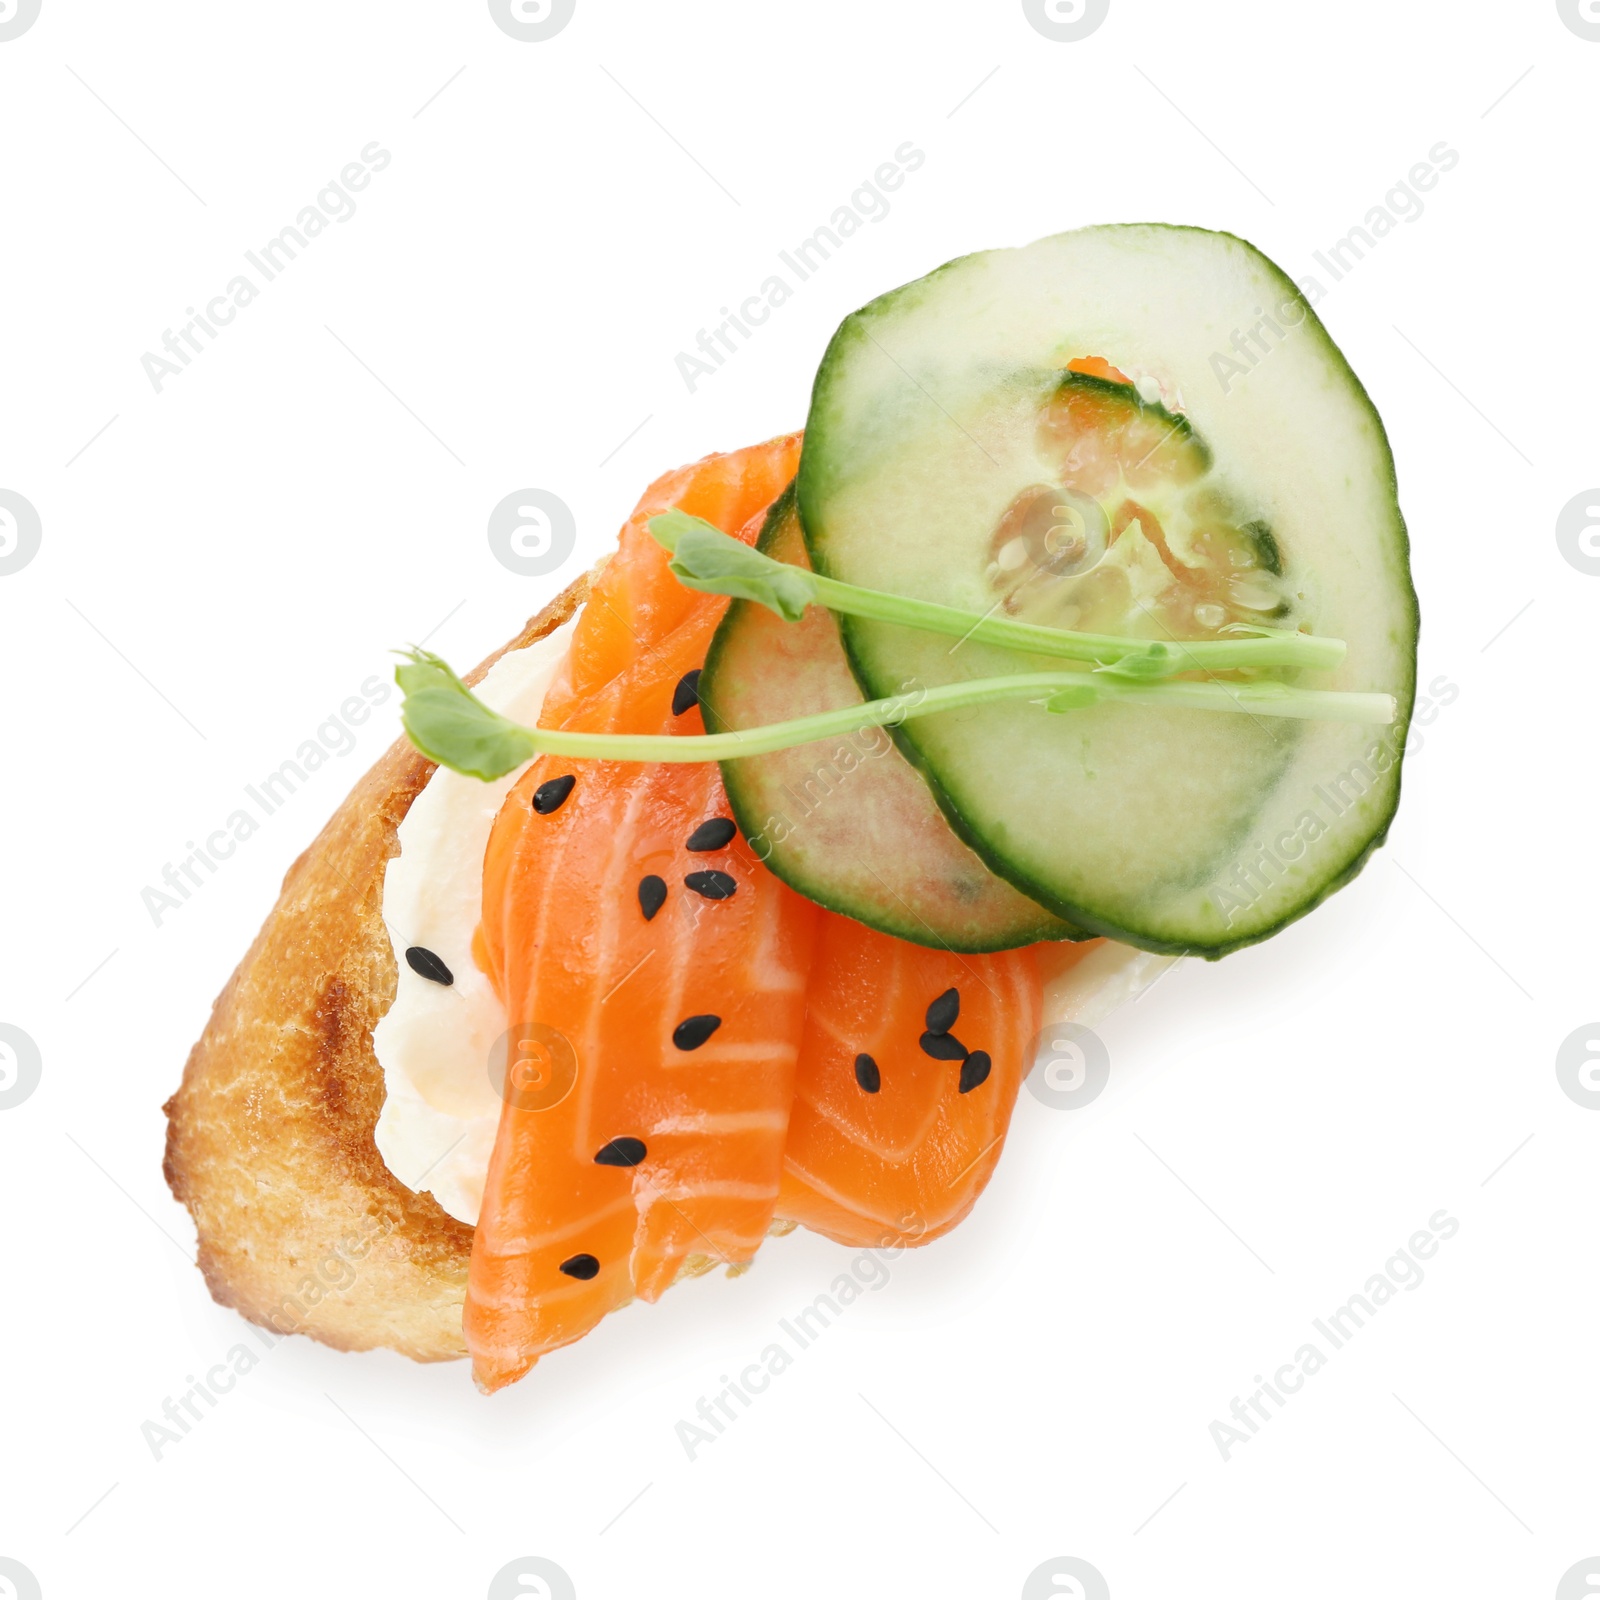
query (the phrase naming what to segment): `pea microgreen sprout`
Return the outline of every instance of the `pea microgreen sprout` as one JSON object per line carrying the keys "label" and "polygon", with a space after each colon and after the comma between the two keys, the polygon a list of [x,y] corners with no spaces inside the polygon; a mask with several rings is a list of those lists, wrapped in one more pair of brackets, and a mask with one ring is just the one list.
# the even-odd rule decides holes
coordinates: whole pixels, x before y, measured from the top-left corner
{"label": "pea microgreen sprout", "polygon": [[1141,681],[1112,673],[1048,672],[981,678],[906,693],[760,727],[708,735],[629,735],[525,727],[481,702],[440,657],[414,647],[395,671],[403,695],[402,720],[411,742],[423,755],[454,771],[492,782],[542,753],[578,758],[650,762],[705,762],[763,755],[872,726],[892,726],[914,717],[1014,700],[1034,702],[1048,712],[1063,712],[1114,701],[1228,713],[1388,724],[1396,715],[1391,695],[1307,690],[1275,682]]}
{"label": "pea microgreen sprout", "polygon": [[810,604],[836,612],[984,643],[1024,654],[1119,666],[1123,674],[1147,681],[1198,669],[1216,671],[1263,667],[1329,669],[1344,660],[1344,641],[1252,624],[1237,624],[1226,639],[1168,641],[1135,639],[1053,628],[859,587],[772,559],[699,518],[674,510],[653,517],[648,524],[651,533],[673,556],[669,569],[687,588],[759,602],[789,621],[797,621]]}

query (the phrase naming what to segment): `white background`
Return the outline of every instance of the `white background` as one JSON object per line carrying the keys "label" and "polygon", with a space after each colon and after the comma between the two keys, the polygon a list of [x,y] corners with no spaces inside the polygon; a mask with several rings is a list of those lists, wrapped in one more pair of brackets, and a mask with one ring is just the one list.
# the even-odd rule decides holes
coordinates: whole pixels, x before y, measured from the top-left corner
{"label": "white background", "polygon": [[[0,51],[0,486],[28,496],[44,524],[38,558],[0,583],[4,748],[0,1018],[38,1041],[42,1086],[1,1118],[0,1554],[27,1564],[48,1600],[97,1593],[482,1596],[503,1564],[532,1553],[560,1563],[581,1596],[1015,1595],[1047,1557],[1092,1561],[1116,1596],[1553,1595],[1564,1571],[1597,1552],[1596,1113],[1562,1094],[1553,1066],[1562,1039],[1596,1017],[1594,643],[1600,583],[1560,557],[1557,512],[1600,478],[1592,125],[1600,57],[1544,0],[1513,5],[1119,0],[1092,38],[1051,43],[1011,0],[986,4],[589,0],[550,42],[514,42],[481,4],[45,4],[37,25]],[[1092,1107],[1061,1113],[1023,1095],[1005,1160],[976,1214],[949,1239],[906,1258],[692,1463],[673,1428],[837,1275],[845,1253],[810,1235],[773,1243],[747,1278],[702,1280],[625,1314],[490,1402],[465,1371],[287,1341],[158,1463],[139,1427],[247,1334],[191,1267],[192,1229],[161,1180],[162,1101],[286,867],[397,728],[392,703],[159,929],[139,895],[409,639],[470,664],[597,555],[657,471],[801,424],[817,356],[841,315],[956,254],[1112,219],[1187,222],[1235,231],[1330,291],[1317,307],[1380,407],[1395,449],[1423,613],[1421,676],[1459,691],[1422,732],[1389,848],[1312,919],[1218,965],[1186,964],[1105,1029],[1113,1076]],[[159,396],[139,362],[373,139],[393,154],[349,221],[331,227]],[[925,165],[726,367],[689,394],[673,358],[910,139]],[[1442,1207],[1460,1232],[1260,1434],[1225,1463],[1207,1430]],[[489,509],[524,485],[558,493],[577,514],[580,548],[561,575],[516,579],[488,551]],[[1441,139],[1461,155],[1425,203],[1338,286],[1313,263]]]}

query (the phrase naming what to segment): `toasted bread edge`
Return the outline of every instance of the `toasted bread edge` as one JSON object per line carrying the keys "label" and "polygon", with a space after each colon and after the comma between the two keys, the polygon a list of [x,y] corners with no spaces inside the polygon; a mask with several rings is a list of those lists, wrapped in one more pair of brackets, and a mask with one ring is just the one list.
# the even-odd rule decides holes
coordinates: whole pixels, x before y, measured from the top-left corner
{"label": "toasted bread edge", "polygon": [[[429,1194],[408,1191],[384,1165],[373,1137],[385,1090],[371,1035],[395,994],[396,968],[381,909],[385,865],[397,851],[396,830],[434,768],[402,738],[378,760],[287,874],[276,905],[220,996],[165,1109],[169,1121],[164,1170],[173,1194],[191,1212],[198,1234],[198,1263],[214,1299],[278,1334],[302,1333],[342,1350],[390,1348],[421,1362],[465,1356],[461,1322],[474,1229],[447,1214]],[[520,634],[466,678],[475,684],[500,655],[550,634],[576,611],[588,593],[584,575],[543,609]]]}

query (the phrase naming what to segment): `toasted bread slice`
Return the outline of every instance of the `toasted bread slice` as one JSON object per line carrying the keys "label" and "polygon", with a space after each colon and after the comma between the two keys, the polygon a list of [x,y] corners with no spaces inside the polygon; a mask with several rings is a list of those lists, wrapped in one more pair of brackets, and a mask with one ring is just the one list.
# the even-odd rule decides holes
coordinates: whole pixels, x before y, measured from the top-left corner
{"label": "toasted bread slice", "polygon": [[[277,904],[220,996],[186,1066],[181,1087],[167,1103],[166,1177],[197,1225],[200,1267],[215,1300],[280,1333],[301,1332],[342,1350],[389,1347],[421,1362],[464,1357],[462,1313],[474,1229],[447,1214],[429,1194],[411,1192],[386,1168],[373,1139],[385,1087],[372,1045],[373,1028],[392,1002],[398,974],[381,910],[385,865],[397,851],[396,830],[434,768],[402,738],[366,774],[285,879]],[[588,594],[583,576],[535,617],[504,650],[523,647],[559,627]],[[476,684],[503,649],[467,677]]]}

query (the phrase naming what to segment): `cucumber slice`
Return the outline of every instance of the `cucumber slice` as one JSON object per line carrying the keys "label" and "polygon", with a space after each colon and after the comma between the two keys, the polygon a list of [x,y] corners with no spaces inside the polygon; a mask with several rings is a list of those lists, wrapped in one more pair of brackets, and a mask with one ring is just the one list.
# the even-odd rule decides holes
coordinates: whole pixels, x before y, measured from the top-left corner
{"label": "cucumber slice", "polygon": [[[923,945],[974,953],[1082,936],[996,875],[953,832],[925,783],[900,754],[885,728],[868,726],[851,735],[721,764],[724,787],[742,832],[772,871],[804,896],[880,931]],[[699,696],[708,731],[722,733],[861,703],[863,697],[851,673],[833,615],[817,605],[792,624],[752,601],[734,601],[717,629],[700,679]],[[791,486],[769,512],[757,548],[781,561],[808,565]]]}
{"label": "cucumber slice", "polygon": [[[927,716],[895,731],[957,829],[994,871],[1074,925],[1155,950],[1218,955],[1268,936],[1349,880],[1383,837],[1398,801],[1400,756],[1413,697],[1418,616],[1391,454],[1380,420],[1353,372],[1288,277],[1243,240],[1205,230],[1144,225],[1090,229],[960,259],[854,313],[834,335],[816,380],[797,489],[806,542],[817,571],[854,584],[1065,627],[1149,638],[1210,639],[1243,622],[1342,637],[1349,653],[1332,672],[1267,673],[1310,687],[1392,692],[1401,718],[1391,729],[1107,705],[1050,716],[1025,703]],[[850,662],[867,695],[1039,667],[1035,659],[852,617],[841,623]]]}

